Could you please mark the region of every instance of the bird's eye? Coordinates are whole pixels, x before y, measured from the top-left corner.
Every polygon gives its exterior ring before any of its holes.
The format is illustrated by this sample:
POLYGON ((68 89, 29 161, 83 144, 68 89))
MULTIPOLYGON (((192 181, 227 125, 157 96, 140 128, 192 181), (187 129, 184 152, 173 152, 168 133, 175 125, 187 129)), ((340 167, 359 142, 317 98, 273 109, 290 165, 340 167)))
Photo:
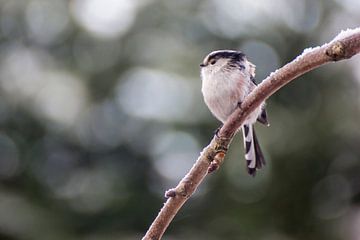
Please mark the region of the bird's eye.
POLYGON ((214 65, 216 62, 216 60, 214 59, 212 59, 208 62, 212 65, 214 65))

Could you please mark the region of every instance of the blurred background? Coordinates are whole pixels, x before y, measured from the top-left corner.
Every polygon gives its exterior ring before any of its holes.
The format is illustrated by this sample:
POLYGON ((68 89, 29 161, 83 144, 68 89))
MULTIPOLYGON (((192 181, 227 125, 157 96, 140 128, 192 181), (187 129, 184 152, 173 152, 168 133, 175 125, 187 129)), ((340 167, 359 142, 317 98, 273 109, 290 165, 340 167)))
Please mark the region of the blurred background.
MULTIPOLYGON (((176 185, 193 164, 203 147, 207 145, 219 123, 207 110, 200 92, 199 64, 208 52, 218 49, 241 49, 257 67, 257 80, 261 81, 270 73, 299 55, 304 49, 328 42, 343 29, 358 27, 360 20, 360 2, 356 0, 305 1, 289 0, 193 1, 153 0, 0 0, 0 240, 49 240, 78 239, 95 240, 140 239, 163 204, 165 190, 176 185)), ((266 166, 254 179, 246 174, 242 137, 236 136, 222 169, 208 177, 176 217, 165 234, 164 239, 278 239, 282 240, 303 239, 360 240, 360 57, 328 65, 307 74, 283 88, 266 102, 272 127, 257 126, 258 136, 267 160, 266 166)))

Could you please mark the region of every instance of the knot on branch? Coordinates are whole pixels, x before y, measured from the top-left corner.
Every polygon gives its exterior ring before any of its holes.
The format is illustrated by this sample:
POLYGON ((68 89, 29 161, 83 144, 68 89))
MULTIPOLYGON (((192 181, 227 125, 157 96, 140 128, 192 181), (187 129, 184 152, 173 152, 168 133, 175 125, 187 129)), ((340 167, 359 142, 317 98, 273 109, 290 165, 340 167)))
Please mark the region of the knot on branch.
POLYGON ((170 189, 165 192, 165 197, 168 198, 173 198, 177 196, 184 198, 189 198, 191 194, 190 193, 192 192, 188 190, 192 188, 193 188, 193 182, 188 180, 185 180, 181 183, 175 188, 170 189))
POLYGON ((333 61, 338 61, 344 59, 346 57, 345 54, 345 47, 343 43, 339 41, 337 41, 328 48, 326 50, 326 55, 330 57, 333 61))
POLYGON ((208 173, 211 173, 217 170, 223 162, 230 143, 231 139, 227 138, 223 138, 216 136, 215 139, 215 144, 213 154, 211 154, 211 159, 209 159, 211 162, 209 167, 208 168, 208 173))
POLYGON ((225 155, 226 153, 222 151, 219 151, 215 156, 208 169, 208 173, 211 173, 217 170, 223 162, 225 157, 225 155))
POLYGON ((215 139, 215 147, 214 145, 215 154, 219 152, 224 152, 226 153, 228 149, 228 147, 230 143, 231 139, 229 138, 220 137, 216 136, 215 139))

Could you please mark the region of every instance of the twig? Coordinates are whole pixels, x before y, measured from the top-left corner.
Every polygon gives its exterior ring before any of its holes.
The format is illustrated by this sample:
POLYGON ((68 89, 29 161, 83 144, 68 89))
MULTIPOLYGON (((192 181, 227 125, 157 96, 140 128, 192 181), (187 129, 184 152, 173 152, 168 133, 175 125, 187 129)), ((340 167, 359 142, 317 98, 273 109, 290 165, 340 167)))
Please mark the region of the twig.
POLYGON ((299 76, 326 63, 350 58, 360 52, 360 28, 356 29, 343 31, 329 43, 323 45, 319 47, 304 50, 304 52, 294 60, 271 74, 260 84, 251 93, 242 103, 240 107, 230 116, 218 133, 218 137, 215 135, 208 146, 204 148, 196 162, 190 170, 174 189, 168 190, 165 194, 168 198, 163 207, 143 238, 143 240, 157 240, 161 238, 171 221, 182 206, 193 193, 208 173, 217 169, 223 161, 232 139, 248 115, 254 110, 265 100, 282 87, 299 76))

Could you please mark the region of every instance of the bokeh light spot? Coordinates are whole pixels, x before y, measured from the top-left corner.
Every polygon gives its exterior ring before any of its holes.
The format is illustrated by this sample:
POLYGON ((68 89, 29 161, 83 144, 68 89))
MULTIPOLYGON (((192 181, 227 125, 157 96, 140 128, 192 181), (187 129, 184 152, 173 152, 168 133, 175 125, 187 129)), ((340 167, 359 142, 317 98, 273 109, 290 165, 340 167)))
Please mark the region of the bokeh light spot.
POLYGON ((29 49, 18 46, 14 46, 5 57, 4 63, 1 67, 0 80, 0 86, 11 100, 13 104, 20 104, 57 124, 60 126, 71 126, 87 103, 87 90, 80 78, 65 70, 54 69, 55 63, 50 56, 44 54, 40 51, 33 49, 29 49), (23 66, 19 72, 19 65, 23 66))
POLYGON ((146 69, 134 69, 127 74, 117 87, 117 101, 124 111, 130 115, 147 119, 154 119, 164 121, 183 121, 187 119, 189 112, 190 114, 193 98, 192 89, 190 84, 179 76, 158 71, 146 69))
POLYGON ((57 43, 64 39, 70 27, 69 20, 66 3, 62 1, 51 1, 38 0, 34 1, 30 1, 26 10, 26 21, 28 29, 28 32, 32 39, 40 43, 45 44, 57 43))
POLYGON ((252 40, 244 42, 239 49, 244 52, 248 56, 248 60, 256 65, 256 79, 261 80, 265 78, 269 73, 273 71, 279 67, 279 58, 277 52, 269 45, 263 42, 259 41, 252 40))
POLYGON ((77 211, 82 212, 87 212, 94 213, 99 211, 106 207, 109 202, 113 198, 112 183, 113 183, 112 179, 113 177, 110 172, 100 168, 101 169, 87 170, 85 169, 77 171, 74 171, 74 173, 63 186, 57 190, 57 196, 67 200, 72 208, 77 211))
POLYGON ((132 25, 135 19, 136 15, 137 5, 137 1, 129 0, 74 0, 71 5, 75 19, 86 29, 90 32, 96 35, 101 37, 112 38, 120 36, 126 32, 132 25))
POLYGON ((333 219, 341 216, 346 213, 349 208, 350 204, 350 199, 352 195, 352 191, 349 182, 345 178, 340 175, 330 175, 318 182, 313 189, 313 206, 314 212, 316 216, 322 219, 333 219))
POLYGON ((154 165, 159 174, 167 179, 175 181, 178 180, 190 169, 199 153, 199 148, 198 143, 194 137, 187 133, 181 132, 169 131, 163 134, 162 134, 154 141, 155 145, 153 146, 152 153, 154 165))

